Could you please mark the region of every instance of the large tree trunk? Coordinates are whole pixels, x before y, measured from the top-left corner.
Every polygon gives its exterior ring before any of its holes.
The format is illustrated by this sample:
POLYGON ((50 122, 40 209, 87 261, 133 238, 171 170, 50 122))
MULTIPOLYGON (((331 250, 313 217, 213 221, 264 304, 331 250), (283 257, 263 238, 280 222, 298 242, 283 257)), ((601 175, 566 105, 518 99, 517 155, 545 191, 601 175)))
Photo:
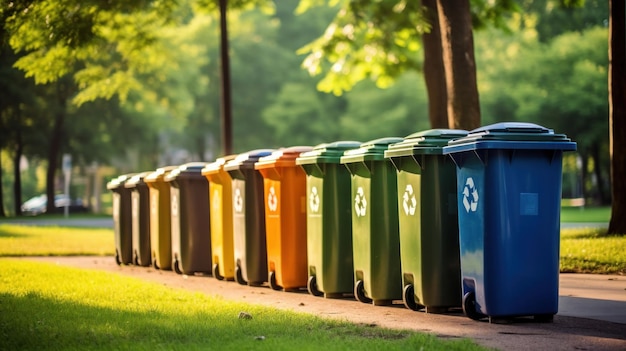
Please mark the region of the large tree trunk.
POLYGON ((480 126, 480 111, 476 77, 476 71, 471 17, 469 0, 437 0, 437 7, 440 25, 443 59, 445 70, 447 93, 448 124, 450 128, 470 130, 480 126))
POLYGON ((48 165, 46 177, 46 183, 47 205, 46 212, 52 215, 56 210, 54 201, 55 193, 55 184, 56 170, 57 170, 63 135, 65 116, 67 112, 67 96, 65 84, 62 82, 57 82, 57 100, 58 106, 55 112, 54 121, 48 152, 48 165))
POLYGON ((422 0, 422 4, 424 8, 427 21, 431 24, 431 31, 422 35, 422 39, 424 50, 424 76, 428 97, 429 117, 431 128, 448 128, 447 99, 445 72, 443 62, 440 27, 439 23, 436 0, 422 0))
POLYGON ((21 116, 18 115, 18 127, 16 131, 16 147, 13 159, 14 168, 13 166, 14 176, 13 188, 14 198, 14 212, 16 216, 21 216, 22 213, 21 208, 22 201, 21 182, 21 176, 20 163, 23 151, 23 144, 21 126, 21 116))
POLYGON ((609 113, 610 139, 611 167, 612 200, 612 211, 608 230, 608 234, 626 234, 626 104, 626 6, 624 0, 611 0, 609 4, 610 8, 609 27, 609 113))
MULTIPOLYGON (((6 217, 6 214, 4 210, 4 198, 1 183, 2 185, 2 172, 0 172, 0 217, 6 217)), ((2 165, 1 158, 0 156, 0 170, 2 169, 2 165)))

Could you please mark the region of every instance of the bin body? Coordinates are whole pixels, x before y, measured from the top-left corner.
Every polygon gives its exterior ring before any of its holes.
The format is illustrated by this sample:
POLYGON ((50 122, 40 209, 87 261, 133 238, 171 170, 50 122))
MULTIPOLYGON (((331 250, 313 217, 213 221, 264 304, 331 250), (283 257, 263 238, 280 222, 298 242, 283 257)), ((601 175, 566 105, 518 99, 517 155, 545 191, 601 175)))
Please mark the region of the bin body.
POLYGON ((575 150, 576 145, 564 136, 538 125, 526 123, 500 123, 473 130, 467 137, 452 141, 444 149, 444 153, 450 154, 457 166, 457 184, 462 286, 464 296, 463 307, 469 317, 477 319, 482 316, 494 317, 533 316, 552 316, 558 312, 559 247, 562 162, 562 151, 575 150))
POLYGON ((308 277, 307 288, 312 295, 323 295, 327 297, 339 297, 345 294, 351 294, 354 289, 354 271, 352 247, 351 192, 351 176, 347 168, 339 160, 346 150, 357 149, 362 143, 354 141, 339 141, 337 142, 318 145, 312 151, 301 154, 296 161, 303 169, 307 175, 306 183, 307 191, 305 200, 307 204, 307 249, 308 277))
POLYGON ((150 199, 150 238, 152 261, 153 267, 157 269, 167 270, 171 270, 172 257, 171 238, 171 210, 170 185, 163 179, 177 166, 168 166, 159 168, 144 178, 144 180, 149 187, 150 199))
POLYGON ((268 156, 262 157, 255 163, 255 169, 261 173, 264 182, 266 237, 268 268, 268 283, 272 289, 288 291, 306 287, 308 277, 307 270, 306 196, 306 174, 303 169, 296 164, 295 160, 303 152, 309 151, 313 148, 306 146, 296 146, 277 150, 268 156))
POLYGON ((266 234, 263 177, 258 171, 254 169, 254 165, 259 158, 270 155, 274 150, 266 149, 258 149, 237 155, 234 159, 226 163, 224 168, 229 174, 232 180, 233 204, 233 236, 235 271, 235 279, 239 284, 260 285, 267 281, 268 274, 267 263, 266 234))
POLYGON ((233 159, 235 155, 229 155, 218 159, 204 168, 202 172, 209 182, 209 192, 211 228, 212 270, 214 277, 220 280, 234 280, 234 259, 233 228, 232 185, 232 181, 229 174, 224 169, 225 163, 233 159))
POLYGON ((116 252, 115 257, 117 264, 133 264, 132 249, 132 220, 131 189, 125 188, 124 183, 130 179, 133 174, 126 174, 119 176, 108 183, 107 188, 112 191, 112 198, 115 242, 116 252))
POLYGON ((397 175, 392 163, 384 158, 384 152, 390 144, 400 142, 403 138, 384 138, 366 142, 358 149, 346 151, 340 161, 347 166, 351 174, 353 253, 355 288, 355 297, 362 302, 367 302, 371 299, 375 305, 386 305, 401 298, 402 287, 400 257, 397 197, 397 175))
POLYGON ((144 179, 150 172, 143 172, 135 175, 128 180, 124 186, 131 190, 132 244, 132 248, 133 264, 140 266, 148 266, 152 265, 150 234, 150 200, 149 189, 144 179))
POLYGON ((393 145, 385 152, 385 156, 391 160, 397 171, 398 182, 397 186, 399 217, 400 254, 402 270, 403 292, 403 301, 407 307, 416 310, 425 307, 427 312, 442 312, 451 307, 461 306, 460 264, 457 205, 456 167, 451 158, 443 153, 443 148, 451 139, 466 136, 467 131, 443 129, 435 129, 415 133, 405 138, 403 142, 393 145))
POLYGON ((172 267, 179 274, 191 274, 198 273, 211 274, 211 251, 210 214, 208 194, 208 181, 200 172, 207 164, 199 161, 182 165, 170 172, 164 179, 170 184, 172 239, 172 267))

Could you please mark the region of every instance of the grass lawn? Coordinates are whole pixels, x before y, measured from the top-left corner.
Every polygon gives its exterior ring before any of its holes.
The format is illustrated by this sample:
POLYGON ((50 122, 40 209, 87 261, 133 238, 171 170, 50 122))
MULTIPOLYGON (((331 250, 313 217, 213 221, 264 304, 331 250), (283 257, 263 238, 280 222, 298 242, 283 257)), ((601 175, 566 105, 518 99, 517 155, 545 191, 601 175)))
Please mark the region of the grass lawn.
POLYGON ((581 223, 588 222, 597 222, 608 223, 610 219, 611 211, 611 207, 561 207, 561 222, 581 223))
POLYGON ((562 230, 561 235, 560 258, 561 272, 608 274, 626 274, 626 236, 606 236, 606 229, 596 229, 585 228, 581 229, 566 229, 562 230))
POLYGON ((0 350, 158 350, 357 350, 485 350, 470 340, 441 340, 430 334, 379 328, 323 319, 309 314, 290 312, 262 306, 226 301, 220 298, 146 282, 112 273, 63 267, 50 264, 3 258, 0 264, 0 350), (247 313, 252 318, 240 318, 241 311, 247 313))

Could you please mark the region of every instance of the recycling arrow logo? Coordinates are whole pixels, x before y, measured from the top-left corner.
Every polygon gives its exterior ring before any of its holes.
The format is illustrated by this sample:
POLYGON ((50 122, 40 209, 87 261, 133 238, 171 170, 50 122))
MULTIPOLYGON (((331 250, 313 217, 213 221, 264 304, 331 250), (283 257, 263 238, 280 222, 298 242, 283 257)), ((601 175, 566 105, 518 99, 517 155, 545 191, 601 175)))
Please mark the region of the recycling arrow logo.
POLYGON ((364 190, 363 188, 359 186, 357 190, 357 193, 355 197, 355 212, 357 216, 358 217, 362 217, 366 215, 367 205, 367 201, 365 197, 364 190))
POLYGON ((278 200, 274 186, 272 185, 269 190, 268 199, 268 207, 270 211, 274 212, 277 210, 278 200))
POLYGON ((463 204, 467 212, 476 212, 478 204, 479 196, 478 192, 476 188, 472 177, 468 177, 465 184, 463 191, 463 204))
POLYGON ((236 213, 242 213, 243 209, 243 198, 241 194, 241 190, 238 188, 236 188, 234 194, 234 203, 233 205, 236 213))
POLYGON ((417 200, 414 193, 413 188, 411 184, 407 184, 405 191, 403 195, 403 208, 406 215, 410 215, 412 216, 415 214, 416 210, 417 200))
POLYGON ((311 189, 309 197, 309 206, 312 212, 316 213, 319 211, 320 201, 318 191, 316 186, 312 186, 311 189))

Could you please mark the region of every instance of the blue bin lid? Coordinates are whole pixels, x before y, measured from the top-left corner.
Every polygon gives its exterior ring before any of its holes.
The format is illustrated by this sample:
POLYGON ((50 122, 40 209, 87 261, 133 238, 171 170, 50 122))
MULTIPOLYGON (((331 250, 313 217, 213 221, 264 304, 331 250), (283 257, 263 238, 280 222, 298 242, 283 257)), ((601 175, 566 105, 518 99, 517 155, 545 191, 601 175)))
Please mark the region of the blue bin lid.
POLYGON ((341 163, 347 163, 369 161, 384 160, 384 152, 388 149, 390 145, 403 141, 403 138, 395 137, 388 137, 384 138, 376 139, 363 143, 358 149, 347 150, 341 158, 341 163))
POLYGON ((254 169, 254 165, 258 160, 259 158, 270 155, 276 150, 272 149, 256 149, 237 155, 234 159, 227 162, 224 166, 224 170, 227 171, 237 170, 244 169, 254 169))
POLYGON ((443 149, 444 154, 481 149, 542 149, 572 151, 576 150, 576 143, 571 141, 565 134, 555 134, 553 130, 533 123, 517 122, 503 122, 489 125, 473 130, 465 137, 449 141, 448 146, 443 149))
POLYGON ((320 144, 316 146, 310 151, 302 153, 296 160, 296 164, 301 165, 305 164, 324 163, 340 163, 340 159, 346 150, 355 149, 361 147, 361 142, 355 141, 336 141, 336 142, 320 144))
POLYGON ((414 133, 404 138, 402 142, 390 145, 387 151, 385 151, 385 157, 389 158, 393 157, 410 156, 417 154, 442 154, 442 148, 447 145, 450 140, 461 138, 468 135, 468 131, 457 129, 431 129, 414 133))

